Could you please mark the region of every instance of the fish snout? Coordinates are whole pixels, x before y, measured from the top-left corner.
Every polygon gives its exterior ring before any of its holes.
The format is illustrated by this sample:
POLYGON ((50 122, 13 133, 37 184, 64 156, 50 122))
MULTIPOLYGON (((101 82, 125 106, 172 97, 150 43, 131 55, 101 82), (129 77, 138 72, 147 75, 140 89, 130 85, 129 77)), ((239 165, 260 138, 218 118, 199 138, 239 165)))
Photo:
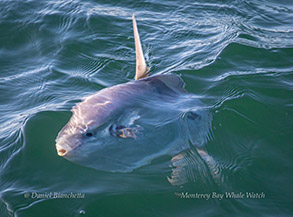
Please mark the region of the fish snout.
POLYGON ((59 148, 59 150, 57 147, 57 152, 59 156, 63 157, 65 154, 66 156, 67 150, 63 148, 59 148))
POLYGON ((57 154, 62 157, 70 157, 72 154, 73 150, 80 146, 80 142, 76 139, 73 137, 74 138, 69 138, 63 137, 65 138, 60 138, 56 140, 56 146, 57 154))
POLYGON ((62 157, 64 157, 65 155, 69 155, 67 154, 71 151, 71 147, 65 143, 57 142, 56 146, 57 152, 58 155, 62 157))

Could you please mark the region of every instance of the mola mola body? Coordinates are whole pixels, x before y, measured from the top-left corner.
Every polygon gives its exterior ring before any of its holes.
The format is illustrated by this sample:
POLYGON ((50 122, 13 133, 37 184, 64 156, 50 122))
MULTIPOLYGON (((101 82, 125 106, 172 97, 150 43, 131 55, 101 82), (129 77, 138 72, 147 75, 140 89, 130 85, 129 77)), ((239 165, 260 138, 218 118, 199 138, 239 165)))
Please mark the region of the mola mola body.
POLYGON ((157 157, 168 154, 173 155, 178 153, 188 148, 190 143, 195 144, 199 147, 204 143, 211 121, 210 113, 196 96, 187 92, 184 87, 185 85, 183 81, 178 75, 172 74, 161 74, 149 76, 149 69, 146 65, 143 54, 135 19, 133 15, 133 21, 136 55, 136 80, 103 89, 85 98, 72 109, 73 114, 70 120, 59 133, 56 140, 56 148, 59 155, 75 163, 100 170, 127 172, 147 164, 157 157))

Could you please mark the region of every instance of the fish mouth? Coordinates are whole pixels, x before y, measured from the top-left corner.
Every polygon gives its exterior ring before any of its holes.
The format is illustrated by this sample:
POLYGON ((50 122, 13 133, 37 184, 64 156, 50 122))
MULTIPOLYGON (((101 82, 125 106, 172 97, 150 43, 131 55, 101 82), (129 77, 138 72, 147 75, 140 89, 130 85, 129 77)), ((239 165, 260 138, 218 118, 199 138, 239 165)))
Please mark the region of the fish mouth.
POLYGON ((67 156, 72 149, 70 146, 65 143, 65 144, 63 143, 59 144, 61 143, 57 143, 56 146, 57 154, 62 157, 67 156))
POLYGON ((56 148, 58 156, 67 158, 71 158, 76 154, 74 154, 79 147, 80 149, 80 144, 78 143, 75 144, 73 148, 71 144, 70 146, 68 142, 60 141, 59 140, 56 144, 56 148))
POLYGON ((64 148, 59 148, 61 149, 57 149, 57 154, 62 157, 65 156, 67 152, 64 148))

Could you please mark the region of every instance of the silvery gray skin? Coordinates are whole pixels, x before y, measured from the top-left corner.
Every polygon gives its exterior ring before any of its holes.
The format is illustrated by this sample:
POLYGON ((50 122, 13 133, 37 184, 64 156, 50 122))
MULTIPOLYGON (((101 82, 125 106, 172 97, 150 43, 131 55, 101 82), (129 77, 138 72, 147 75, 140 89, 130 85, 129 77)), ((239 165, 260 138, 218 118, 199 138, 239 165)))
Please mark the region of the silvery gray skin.
MULTIPOLYGON (((121 84, 101 90, 96 93, 85 98, 72 109, 73 114, 70 120, 59 133, 56 140, 56 147, 58 155, 78 164, 100 170, 115 172, 128 172, 147 164, 155 158, 163 155, 168 154, 173 156, 190 147, 188 141, 200 148, 204 142, 211 122, 211 116, 196 96, 188 93, 184 88, 184 83, 180 77, 174 74, 163 74, 150 76, 145 61, 134 15, 133 16, 133 24, 136 54, 136 80, 121 84)), ((208 162, 212 161, 202 147, 199 152, 199 155, 208 162)), ((175 157, 173 162, 179 159, 175 157)))

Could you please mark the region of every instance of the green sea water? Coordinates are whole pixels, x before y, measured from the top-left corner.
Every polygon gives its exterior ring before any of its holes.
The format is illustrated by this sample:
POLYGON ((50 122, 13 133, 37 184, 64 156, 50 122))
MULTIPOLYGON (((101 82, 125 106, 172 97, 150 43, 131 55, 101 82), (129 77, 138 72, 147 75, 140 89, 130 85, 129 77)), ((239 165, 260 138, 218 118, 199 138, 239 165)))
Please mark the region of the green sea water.
POLYGON ((228 1, 115 1, 80 1, 76 0, 68 1, 14 1, 0 0, 0 200, 0 217, 35 217, 88 216, 92 217, 123 216, 248 216, 293 216, 293 159, 293 141, 293 2, 284 0, 228 1), (173 169, 170 156, 163 156, 146 166, 128 173, 114 173, 96 170, 77 165, 58 156, 55 147, 55 137, 71 116, 71 108, 85 96, 107 87, 133 80, 135 73, 135 51, 131 15, 135 13, 146 59, 152 74, 157 74, 170 72, 180 75, 186 84, 187 91, 197 96, 209 109, 212 115, 212 125, 205 146, 217 165, 217 179, 208 171, 208 165, 197 156, 192 156, 186 165, 187 180, 179 185, 173 185, 168 181, 173 169))

